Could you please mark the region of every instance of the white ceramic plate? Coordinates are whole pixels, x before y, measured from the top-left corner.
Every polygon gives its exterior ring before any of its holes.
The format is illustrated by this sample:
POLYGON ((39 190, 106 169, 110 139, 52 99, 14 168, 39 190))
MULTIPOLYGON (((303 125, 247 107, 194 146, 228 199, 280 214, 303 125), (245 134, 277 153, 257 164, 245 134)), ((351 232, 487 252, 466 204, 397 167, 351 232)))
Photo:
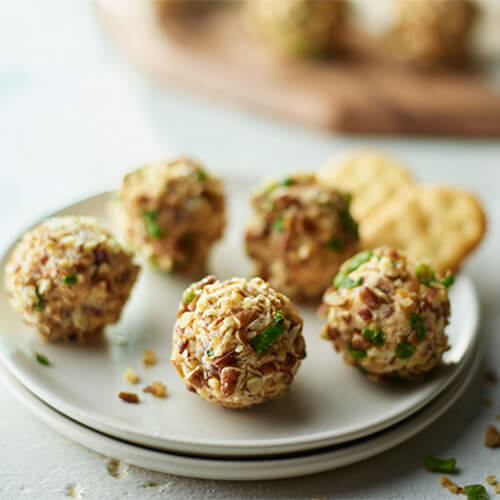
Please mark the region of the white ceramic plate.
MULTIPOLYGON (((448 386, 462 371, 476 341, 479 311, 476 293, 470 279, 459 276, 451 291, 452 317, 448 330, 452 348, 445 356, 445 365, 422 384, 385 386, 372 383, 354 369, 345 365, 330 345, 319 337, 320 323, 313 308, 300 308, 306 322, 304 330, 308 354, 289 393, 281 399, 243 411, 228 410, 207 402, 187 391, 170 364, 171 332, 179 300, 187 282, 144 268, 120 323, 108 329, 110 338, 123 337, 128 339, 127 346, 111 342, 95 347, 65 344, 47 344, 41 341, 33 329, 24 325, 5 300, 0 301, 0 356, 7 367, 28 389, 59 411, 88 426, 119 438, 157 448, 189 453, 220 455, 260 455, 300 451, 350 441, 387 428, 422 408, 448 386), (139 405, 126 404, 116 397, 120 390, 138 391, 153 380, 166 382, 170 396, 164 401, 142 393, 139 405), (144 348, 155 349, 160 361, 155 367, 141 368, 141 355, 144 348), (123 380, 123 371, 129 367, 138 369, 144 384, 132 387, 123 380), (51 360, 52 367, 42 366, 35 361, 33 352, 42 352, 51 360)), ((242 234, 247 216, 247 199, 250 193, 246 182, 233 180, 227 184, 230 195, 230 221, 226 237, 215 249, 210 270, 222 279, 250 274, 251 268, 243 250, 242 234)), ((110 195, 104 194, 74 204, 56 214, 93 214, 108 224, 106 205, 110 195)), ((0 263, 3 272, 6 255, 0 263)))
POLYGON ((13 378, 0 363, 0 380, 4 382, 25 407, 48 425, 66 437, 98 452, 122 460, 127 463, 163 472, 206 479, 237 480, 260 480, 299 476, 320 472, 354 463, 381 453, 416 435, 440 416, 461 396, 472 380, 479 366, 480 356, 476 348, 476 354, 467 363, 466 370, 440 395, 431 403, 410 418, 372 436, 360 439, 354 442, 287 456, 253 458, 214 458, 176 454, 146 448, 107 436, 71 420, 44 403, 13 378))

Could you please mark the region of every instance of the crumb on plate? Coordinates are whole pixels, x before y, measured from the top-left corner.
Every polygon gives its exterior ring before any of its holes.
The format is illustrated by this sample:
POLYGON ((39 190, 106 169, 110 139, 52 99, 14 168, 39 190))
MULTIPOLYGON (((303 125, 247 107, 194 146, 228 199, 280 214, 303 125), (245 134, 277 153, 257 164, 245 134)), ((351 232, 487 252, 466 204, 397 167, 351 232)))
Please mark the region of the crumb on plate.
POLYGON ((500 445, 500 433, 496 427, 492 425, 488 426, 485 434, 485 438, 484 442, 485 446, 493 448, 499 447, 500 445))
POLYGON ((124 373, 124 377, 126 381, 132 384, 137 384, 140 378, 138 374, 135 370, 131 369, 126 369, 124 373))
POLYGON ((128 392, 121 391, 120 393, 119 391, 118 397, 122 400, 129 403, 139 403, 139 398, 137 394, 128 392))
POLYGON ((167 392, 166 387, 162 382, 156 381, 151 384, 145 387, 143 390, 144 393, 150 393, 159 398, 164 398, 167 396, 167 392))
POLYGON ((143 364, 147 366, 152 366, 156 364, 157 360, 155 351, 147 349, 148 350, 144 350, 143 355, 143 364))

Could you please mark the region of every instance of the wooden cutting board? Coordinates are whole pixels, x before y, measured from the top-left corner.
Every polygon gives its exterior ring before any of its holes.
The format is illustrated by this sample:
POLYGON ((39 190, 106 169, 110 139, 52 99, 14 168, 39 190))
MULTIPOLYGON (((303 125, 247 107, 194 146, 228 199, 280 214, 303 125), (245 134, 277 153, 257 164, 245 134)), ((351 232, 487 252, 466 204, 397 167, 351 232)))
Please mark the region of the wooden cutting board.
POLYGON ((431 134, 494 137, 500 136, 500 93, 494 90, 493 85, 474 74, 417 72, 388 60, 377 43, 366 34, 351 32, 347 34, 349 57, 326 61, 285 61, 251 38, 245 31, 238 7, 223 7, 197 19, 178 21, 167 29, 158 22, 148 0, 94 0, 99 21, 114 41, 142 67, 158 79, 210 94, 266 112, 332 131, 347 133, 402 134, 431 134))

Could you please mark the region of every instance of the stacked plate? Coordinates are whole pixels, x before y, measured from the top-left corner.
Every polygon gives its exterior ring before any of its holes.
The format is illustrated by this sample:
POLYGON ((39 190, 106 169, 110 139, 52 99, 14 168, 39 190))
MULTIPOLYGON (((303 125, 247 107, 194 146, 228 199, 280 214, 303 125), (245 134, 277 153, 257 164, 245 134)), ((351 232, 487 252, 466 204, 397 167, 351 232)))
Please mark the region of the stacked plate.
MULTIPOLYGON (((66 436, 98 451, 144 467, 177 474, 214 479, 265 479, 313 473, 354 462, 381 452, 414 435, 444 412, 460 395, 472 377, 477 363, 477 332, 479 309, 475 289, 467 277, 459 275, 451 291, 452 316, 448 331, 452 348, 444 355, 444 365, 428 379, 418 384, 375 384, 353 368, 346 366, 330 345, 319 337, 320 322, 313 307, 302 307, 307 354, 289 393, 278 400, 245 410, 228 410, 207 402, 187 391, 170 364, 171 331, 180 297, 187 282, 148 270, 145 266, 120 323, 107 329, 107 343, 95 346, 43 343, 31 327, 26 327, 4 299, 0 304, 0 343, 1 373, 12 390, 31 411, 66 436), (123 373, 126 368, 136 368, 145 384, 159 379, 168 386, 169 398, 160 400, 144 393, 138 405, 126 404, 117 397, 119 390, 140 391, 124 382, 123 373), (143 349, 154 349, 158 357, 157 365, 143 369, 141 358, 143 349), (34 352, 41 352, 49 358, 51 367, 36 363, 34 352)), ((241 200, 248 196, 245 182, 232 181, 228 187, 231 191, 230 222, 226 237, 215 250, 210 271, 222 279, 249 275, 251 270, 242 249, 242 233, 247 214, 241 200)), ((108 193, 79 202, 55 214, 94 215, 107 224, 108 193)), ((8 249, 0 266, 4 268, 8 249)))

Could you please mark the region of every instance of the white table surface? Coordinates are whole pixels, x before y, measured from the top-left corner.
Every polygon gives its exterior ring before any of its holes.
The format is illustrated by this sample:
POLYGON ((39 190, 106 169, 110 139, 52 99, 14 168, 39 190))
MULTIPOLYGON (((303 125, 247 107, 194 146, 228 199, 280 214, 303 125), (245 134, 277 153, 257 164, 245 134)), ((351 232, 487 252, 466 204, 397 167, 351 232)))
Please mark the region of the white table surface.
POLYGON ((87 194, 116 186, 124 172, 148 160, 183 151, 204 160, 214 172, 285 172, 316 166, 331 154, 356 146, 380 146, 407 160, 419 179, 465 186, 481 195, 489 215, 488 234, 480 250, 468 261, 465 269, 479 288, 483 313, 482 321, 485 349, 484 368, 461 401, 427 430, 406 443, 375 458, 345 468, 308 477, 268 482, 230 482, 195 480, 152 472, 130 466, 121 480, 107 474, 107 458, 75 444, 52 431, 27 412, 4 387, 0 387, 0 499, 64 499, 67 485, 77 482, 86 499, 205 498, 404 498, 427 499, 453 497, 439 486, 439 475, 426 472, 422 464, 425 454, 457 458, 460 471, 455 480, 460 484, 481 483, 488 474, 500 474, 500 451, 483 447, 484 430, 489 423, 500 425, 494 416, 500 413, 500 385, 485 384, 483 374, 486 369, 500 369, 500 141, 334 137, 282 123, 157 86, 134 71, 108 43, 95 24, 89 4, 86 0, 0 0, 0 218, 2 247, 22 227, 35 218, 87 194), (482 403, 484 397, 492 400, 491 407, 482 403), (158 487, 146 487, 152 480, 158 487))

